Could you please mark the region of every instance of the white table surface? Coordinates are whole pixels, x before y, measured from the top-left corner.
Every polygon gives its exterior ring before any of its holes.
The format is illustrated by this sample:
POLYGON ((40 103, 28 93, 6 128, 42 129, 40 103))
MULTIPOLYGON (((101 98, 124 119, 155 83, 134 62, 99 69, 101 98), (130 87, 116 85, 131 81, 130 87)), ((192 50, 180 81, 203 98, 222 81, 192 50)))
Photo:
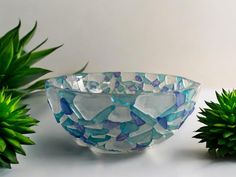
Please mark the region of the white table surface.
POLYGON ((156 145, 142 153, 138 154, 116 155, 96 155, 86 148, 78 147, 72 139, 55 120, 46 102, 45 96, 36 96, 26 101, 30 104, 32 115, 41 121, 36 128, 37 133, 32 136, 37 145, 25 147, 27 156, 19 156, 20 165, 13 165, 11 170, 0 170, 0 177, 52 177, 93 177, 97 176, 106 177, 142 177, 146 176, 151 177, 208 177, 212 176, 218 177, 226 176, 228 177, 235 176, 236 160, 232 159, 222 160, 215 160, 209 157, 205 148, 205 144, 198 144, 198 140, 191 137, 196 133, 192 132, 201 126, 197 121, 196 114, 199 110, 199 107, 205 106, 204 100, 215 100, 214 89, 202 89, 200 95, 195 111, 188 119, 179 131, 171 138, 162 144, 156 145))

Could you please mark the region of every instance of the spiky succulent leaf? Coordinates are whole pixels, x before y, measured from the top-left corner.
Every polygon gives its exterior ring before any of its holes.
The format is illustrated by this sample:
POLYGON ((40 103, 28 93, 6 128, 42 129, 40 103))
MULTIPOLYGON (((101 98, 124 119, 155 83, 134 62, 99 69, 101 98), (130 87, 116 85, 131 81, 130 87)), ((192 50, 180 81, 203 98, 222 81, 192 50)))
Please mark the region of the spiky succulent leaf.
MULTIPOLYGON (((44 80, 40 80, 36 82, 33 82, 37 79, 51 71, 45 69, 32 67, 35 64, 62 46, 62 45, 56 46, 58 47, 53 47, 48 49, 38 50, 42 45, 46 43, 47 39, 43 41, 31 50, 26 52, 25 48, 30 41, 34 35, 37 28, 37 21, 31 30, 27 34, 20 39, 19 34, 21 23, 19 20, 19 24, 0 38, 0 89, 7 88, 6 93, 10 93, 15 96, 20 96, 24 97, 34 92, 44 90, 44 80)), ((77 73, 81 72, 87 67, 87 63, 83 68, 76 72, 77 73)))
POLYGON ((29 109, 25 105, 21 105, 20 102, 20 98, 11 98, 11 96, 6 96, 4 90, 0 91, 0 167, 10 168, 11 164, 15 164, 18 163, 16 156, 16 153, 20 154, 25 155, 25 152, 21 145, 31 145, 35 143, 28 137, 23 134, 25 134, 34 132, 35 131, 31 129, 31 127, 36 125, 39 121, 29 116, 28 113, 29 109))
POLYGON ((78 74, 84 71, 89 63, 87 62, 80 70, 75 72, 74 74, 78 74))
POLYGON ((53 52, 61 46, 56 47, 42 50, 37 49, 42 46, 47 40, 47 39, 28 52, 25 49, 26 45, 30 42, 37 28, 37 22, 34 26, 25 36, 20 39, 19 34, 21 23, 19 20, 19 24, 0 38, 0 89, 5 88, 9 90, 13 94, 19 96, 24 96, 36 90, 33 89, 42 89, 42 87, 32 87, 27 86, 37 79, 51 71, 45 69, 32 67, 36 63, 44 58, 53 52), (28 90, 27 87, 30 87, 28 90))
POLYGON ((193 137, 200 139, 200 143, 206 143, 206 147, 207 147, 209 152, 219 157, 224 157, 229 156, 236 155, 236 90, 226 91, 223 89, 221 95, 216 91, 217 102, 206 102, 208 108, 201 109, 201 110, 198 116, 199 121, 205 125, 197 130, 198 134, 193 137))

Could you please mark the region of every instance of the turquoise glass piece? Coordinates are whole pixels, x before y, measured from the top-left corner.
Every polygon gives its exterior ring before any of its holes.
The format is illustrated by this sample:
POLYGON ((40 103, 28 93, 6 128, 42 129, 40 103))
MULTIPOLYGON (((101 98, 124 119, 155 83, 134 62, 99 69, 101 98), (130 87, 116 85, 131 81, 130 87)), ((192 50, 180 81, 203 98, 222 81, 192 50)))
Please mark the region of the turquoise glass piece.
POLYGON ((134 72, 106 72, 102 73, 82 73, 74 75, 66 75, 47 80, 45 85, 48 102, 57 122, 70 134, 75 138, 79 145, 87 146, 96 151, 107 153, 123 153, 141 151, 153 144, 162 142, 172 136, 176 130, 180 128, 190 114, 193 112, 200 84, 196 82, 180 76, 161 74, 134 72))
POLYGON ((59 112, 61 113, 54 113, 54 116, 58 124, 59 122, 60 124, 60 121, 64 114, 64 112, 59 112))
POLYGON ((68 117, 67 118, 67 119, 60 124, 64 127, 67 127, 75 124, 75 122, 68 117))
POLYGON ((86 134, 91 136, 102 135, 106 135, 109 131, 110 130, 104 129, 100 129, 86 128, 85 130, 86 134))
POLYGON ((120 128, 121 132, 125 134, 127 134, 138 130, 138 127, 134 122, 130 121, 129 122, 125 122, 121 123, 120 128))
POLYGON ((101 138, 97 138, 90 136, 88 139, 89 141, 95 143, 104 142, 108 141, 111 137, 106 135, 106 136, 101 138))
POLYGON ((144 133, 131 137, 128 138, 129 141, 135 144, 143 144, 150 143, 153 138, 152 135, 152 130, 151 130, 147 132, 144 132, 144 133))
POLYGON ((111 99, 114 104, 125 106, 129 106, 134 104, 136 99, 136 95, 130 95, 128 98, 126 94, 122 95, 118 94, 113 94, 115 95, 112 95, 111 99))

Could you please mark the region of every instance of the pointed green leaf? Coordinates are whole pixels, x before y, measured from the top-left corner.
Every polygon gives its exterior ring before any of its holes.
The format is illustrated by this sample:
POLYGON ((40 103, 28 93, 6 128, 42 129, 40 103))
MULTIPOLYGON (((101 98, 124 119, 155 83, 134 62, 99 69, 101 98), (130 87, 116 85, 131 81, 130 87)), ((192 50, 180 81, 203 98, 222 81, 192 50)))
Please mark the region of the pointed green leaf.
POLYGON ((14 149, 16 153, 20 154, 25 156, 26 154, 23 148, 19 149, 16 148, 14 149))
POLYGON ((16 60, 15 60, 13 64, 10 68, 11 71, 13 71, 13 74, 18 72, 18 71, 23 69, 26 65, 27 66, 29 65, 27 64, 30 60, 32 53, 44 44, 49 39, 46 39, 30 51, 25 53, 25 54, 21 56, 16 60))
POLYGON ((218 142, 219 145, 223 145, 226 144, 226 140, 224 139, 219 139, 218 142))
POLYGON ((20 133, 17 133, 16 131, 16 139, 22 144, 30 145, 34 145, 35 144, 30 138, 25 136, 20 133))
POLYGON ((212 126, 219 127, 227 127, 225 126, 227 125, 223 124, 217 123, 219 124, 215 124, 212 126))
POLYGON ((10 170, 11 166, 9 162, 7 162, 0 157, 0 167, 7 168, 9 168, 10 170))
POLYGON ((3 74, 7 71, 12 61, 13 57, 14 48, 13 47, 13 42, 11 39, 7 45, 0 48, 0 73, 3 74))
POLYGON ((20 126, 12 126, 12 129, 20 133, 25 134, 34 133, 36 132, 32 129, 28 127, 20 126))
POLYGON ((27 88, 28 91, 40 90, 44 89, 45 85, 45 81, 48 79, 42 79, 44 80, 40 80, 36 82, 27 88))
POLYGON ((44 44, 47 42, 48 38, 47 38, 39 44, 31 50, 30 49, 29 53, 32 53, 39 48, 44 44))
POLYGON ((16 107, 19 103, 21 98, 19 97, 14 97, 14 99, 13 97, 8 105, 9 106, 9 110, 10 112, 14 111, 16 107))
POLYGON ((223 130, 219 128, 213 128, 209 130, 209 132, 216 133, 221 133, 225 130, 223 130))
POLYGON ((32 53, 29 60, 28 59, 27 66, 30 66, 36 63, 53 52, 57 49, 61 47, 63 45, 58 46, 53 48, 51 48, 39 51, 32 52, 32 53))
POLYGON ((22 126, 30 124, 35 125, 38 123, 39 123, 39 121, 29 116, 25 116, 27 115, 19 117, 18 117, 10 119, 8 119, 8 123, 15 126, 17 125, 18 126, 22 126))
POLYGON ((20 142, 15 139, 10 138, 6 138, 6 140, 11 146, 12 144, 12 146, 16 152, 21 154, 24 155, 25 155, 25 153, 20 143, 18 143, 20 142))
POLYGON ((31 31, 28 32, 20 41, 20 45, 22 49, 25 47, 32 38, 33 37, 37 27, 37 22, 35 22, 35 24, 33 28, 32 27, 31 31))
POLYGON ((6 144, 4 140, 2 140, 4 139, 0 137, 0 153, 4 152, 5 148, 6 148, 6 144))
POLYGON ((231 147, 236 144, 235 143, 235 142, 231 141, 227 143, 227 147, 231 147))
POLYGON ((4 122, 0 122, 0 126, 5 127, 10 127, 10 125, 8 123, 4 122))
POLYGON ((84 66, 83 68, 82 68, 78 71, 73 74, 78 74, 84 71, 86 68, 89 62, 87 62, 84 66))
POLYGON ((21 25, 21 21, 19 19, 19 22, 17 26, 9 31, 4 35, 0 38, 0 47, 6 46, 9 41, 13 39, 18 35, 19 35, 19 30, 21 25))
POLYGON ((1 128, 0 130, 0 134, 6 135, 5 136, 10 138, 14 138, 16 135, 14 131, 8 128, 1 128))
POLYGON ((234 135, 234 132, 229 131, 225 131, 223 134, 223 137, 226 138, 231 137, 229 136, 234 135))
POLYGON ((232 114, 228 116, 228 119, 231 124, 234 124, 236 120, 236 118, 234 114, 232 114))
POLYGON ((15 97, 21 97, 22 98, 29 93, 27 90, 23 89, 9 89, 11 90, 6 90, 6 93, 9 94, 10 94, 15 97))
POLYGON ((18 74, 14 76, 7 81, 8 85, 9 88, 16 87, 24 86, 24 85, 28 84, 42 76, 52 71, 40 68, 29 68, 27 69, 26 69, 17 73, 18 74))
POLYGON ((230 142, 231 141, 235 141, 236 139, 236 135, 229 137, 230 142))
POLYGON ((21 56, 16 60, 14 62, 10 67, 10 69, 9 69, 11 73, 9 73, 9 75, 13 74, 20 70, 24 67, 25 67, 25 63, 29 60, 31 53, 29 52, 30 53, 26 53, 26 54, 21 56))
POLYGON ((5 150, 1 155, 8 159, 10 162, 10 163, 14 164, 18 164, 18 159, 17 161, 16 153, 12 150, 9 148, 5 149, 5 150))

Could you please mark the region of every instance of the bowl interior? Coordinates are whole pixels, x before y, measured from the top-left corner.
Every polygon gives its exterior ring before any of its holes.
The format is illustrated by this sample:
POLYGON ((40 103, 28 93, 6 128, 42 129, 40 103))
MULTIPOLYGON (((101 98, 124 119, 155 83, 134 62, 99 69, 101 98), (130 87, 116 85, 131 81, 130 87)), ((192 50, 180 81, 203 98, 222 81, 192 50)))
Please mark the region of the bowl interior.
POLYGON ((167 92, 180 91, 184 89, 195 88, 199 86, 199 83, 179 76, 167 75, 163 74, 143 73, 119 72, 106 72, 102 73, 83 73, 75 75, 63 76, 57 78, 55 83, 55 78, 48 81, 49 85, 63 89, 69 89, 80 92, 89 93, 96 93, 117 94, 131 94, 152 93, 167 92))

